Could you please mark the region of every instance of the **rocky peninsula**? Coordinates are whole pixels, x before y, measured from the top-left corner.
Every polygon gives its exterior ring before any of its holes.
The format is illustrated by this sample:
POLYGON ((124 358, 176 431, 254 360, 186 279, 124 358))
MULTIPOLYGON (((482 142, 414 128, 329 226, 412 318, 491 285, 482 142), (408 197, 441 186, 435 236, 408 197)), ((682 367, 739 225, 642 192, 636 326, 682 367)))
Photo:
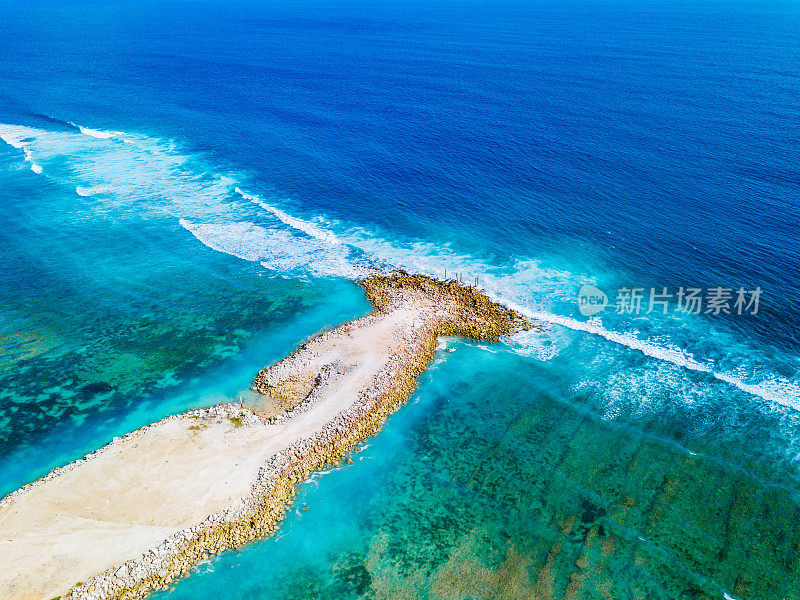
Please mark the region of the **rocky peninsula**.
POLYGON ((7 600, 93 600, 142 598, 155 589, 164 589, 201 559, 274 533, 294 497, 295 486, 316 471, 342 462, 355 446, 379 430, 386 417, 408 399, 419 375, 433 359, 438 336, 460 336, 490 342, 532 326, 516 313, 492 301, 475 287, 403 273, 370 276, 359 282, 375 311, 308 340, 286 359, 259 372, 252 386, 263 399, 249 404, 225 404, 172 416, 112 441, 108 445, 8 495, 0 501, 0 598, 7 600))

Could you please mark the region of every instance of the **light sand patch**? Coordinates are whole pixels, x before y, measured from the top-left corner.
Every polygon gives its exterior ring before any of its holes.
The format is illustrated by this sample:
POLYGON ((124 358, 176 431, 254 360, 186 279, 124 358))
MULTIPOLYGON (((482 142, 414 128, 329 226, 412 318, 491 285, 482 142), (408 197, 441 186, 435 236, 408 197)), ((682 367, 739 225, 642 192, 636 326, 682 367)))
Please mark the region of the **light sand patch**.
POLYGON ((328 463, 341 461, 353 446, 378 430, 384 419, 410 395, 417 377, 432 358, 438 335, 463 335, 491 341, 524 325, 517 315, 490 302, 474 288, 402 274, 389 277, 374 277, 362 282, 377 312, 315 337, 288 358, 258 373, 253 388, 273 399, 262 406, 223 405, 168 418, 129 435, 0 500, 0 597, 4 600, 47 600, 60 595, 70 599, 139 598, 186 573, 196 560, 274 532, 294 492, 294 485, 328 463))

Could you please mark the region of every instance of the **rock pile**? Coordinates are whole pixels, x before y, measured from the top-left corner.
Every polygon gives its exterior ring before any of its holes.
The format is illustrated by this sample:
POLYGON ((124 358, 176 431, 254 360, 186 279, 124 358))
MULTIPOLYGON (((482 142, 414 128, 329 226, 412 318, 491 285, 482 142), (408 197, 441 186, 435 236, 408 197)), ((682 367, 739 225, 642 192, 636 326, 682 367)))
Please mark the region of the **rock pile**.
MULTIPOLYGON (((532 326, 516 313, 491 301, 477 289, 451 281, 439 281, 423 276, 398 273, 369 277, 359 282, 376 311, 365 319, 377 319, 410 301, 425 303, 419 321, 395 334, 399 350, 390 356, 387 364, 374 377, 371 385, 361 390, 358 399, 340 412, 312 437, 300 440, 272 457, 261 469, 249 495, 223 512, 211 515, 199 524, 175 534, 139 557, 102 573, 83 585, 75 587, 66 595, 65 600, 140 599, 153 590, 166 588, 177 578, 187 573, 193 564, 216 553, 271 534, 276 531, 294 497, 296 485, 306 480, 312 472, 342 463, 355 446, 379 431, 385 419, 406 401, 415 388, 417 378, 434 357, 438 335, 460 335, 479 340, 491 341, 532 326)), ((290 357, 259 373, 252 389, 269 394, 286 379, 301 375, 304 345, 290 357)), ((288 419, 309 407, 332 373, 323 371, 311 384, 310 391, 303 397, 305 387, 299 386, 295 392, 299 396, 286 413, 269 421, 288 419)), ((248 425, 264 426, 255 414, 234 404, 219 406, 186 414, 236 416, 248 425)), ((319 340, 351 331, 352 323, 315 338, 319 340)))
POLYGON ((386 275, 373 275, 358 282, 365 291, 367 299, 379 311, 384 311, 414 295, 425 297, 442 309, 434 326, 436 335, 457 335, 480 341, 496 341, 502 337, 511 335, 519 331, 532 329, 537 327, 518 313, 491 300, 477 288, 470 285, 465 285, 455 280, 442 281, 422 275, 410 275, 402 271, 386 275))

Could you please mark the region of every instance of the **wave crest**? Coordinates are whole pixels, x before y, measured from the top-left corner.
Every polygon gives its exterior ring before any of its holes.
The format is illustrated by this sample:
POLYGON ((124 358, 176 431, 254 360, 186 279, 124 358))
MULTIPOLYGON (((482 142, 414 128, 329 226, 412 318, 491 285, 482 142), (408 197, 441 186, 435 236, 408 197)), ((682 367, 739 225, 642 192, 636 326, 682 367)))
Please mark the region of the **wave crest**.
MULTIPOLYGON (((295 216, 259 195, 242 191, 242 179, 224 174, 209 175, 207 168, 199 172, 195 166, 203 158, 180 152, 174 143, 139 135, 78 127, 80 132, 49 132, 16 125, 0 125, 0 139, 23 152, 35 172, 42 172, 33 155, 45 161, 58 156, 70 171, 52 175, 84 197, 115 190, 109 201, 128 205, 134 211, 155 210, 173 215, 196 239, 214 250, 259 263, 278 274, 296 277, 361 277, 371 268, 397 268, 438 277, 463 273, 467 282, 477 275, 480 284, 492 298, 553 327, 606 340, 614 345, 608 352, 634 350, 651 359, 707 376, 770 403, 800 409, 800 386, 795 381, 765 374, 770 370, 744 352, 740 353, 747 365, 724 369, 710 360, 702 360, 671 343, 639 338, 637 332, 620 332, 606 326, 601 320, 583 321, 559 313, 550 308, 569 299, 585 281, 572 273, 544 268, 534 260, 520 259, 511 265, 499 266, 430 242, 394 239, 360 227, 295 216), (758 378, 741 374, 765 373, 758 378), (129 144, 118 143, 121 134, 129 144)), ((556 335, 552 344, 544 346, 537 340, 515 339, 509 348, 540 360, 550 360, 571 341, 556 335)), ((665 325, 660 338, 671 339, 672 332, 665 325)))

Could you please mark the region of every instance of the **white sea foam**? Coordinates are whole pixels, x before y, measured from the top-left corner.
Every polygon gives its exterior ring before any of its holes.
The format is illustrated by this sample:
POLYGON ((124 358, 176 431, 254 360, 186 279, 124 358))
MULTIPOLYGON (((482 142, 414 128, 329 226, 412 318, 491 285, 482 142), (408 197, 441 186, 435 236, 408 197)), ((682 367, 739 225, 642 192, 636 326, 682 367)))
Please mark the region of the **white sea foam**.
MULTIPOLYGON (((619 332, 606 328, 598 317, 586 322, 522 304, 509 298, 522 296, 549 297, 564 297, 566 291, 588 282, 567 272, 542 268, 538 262, 530 260, 519 261, 510 272, 499 273, 497 268, 480 262, 467 255, 461 255, 427 243, 419 242, 401 246, 370 234, 362 229, 356 229, 336 235, 326 232, 308 232, 303 226, 309 222, 299 220, 249 194, 245 194, 237 187, 237 193, 276 214, 281 221, 322 241, 348 245, 365 253, 366 260, 380 266, 389 266, 440 277, 446 270, 452 278, 458 272, 466 282, 470 282, 473 275, 477 276, 480 284, 493 299, 535 320, 600 337, 615 344, 641 353, 653 359, 666 362, 684 369, 704 373, 768 402, 800 410, 800 386, 784 378, 770 378, 757 383, 749 383, 728 373, 716 371, 712 362, 702 362, 681 348, 637 337, 635 332, 619 332)), ((544 346, 541 336, 527 336, 523 334, 515 338, 515 349, 518 353, 542 360, 551 360, 567 342, 563 339, 544 346)), ((330 274, 346 273, 347 269, 326 270, 330 274)), ((317 265, 313 271, 321 272, 317 265)), ((354 273, 363 273, 355 268, 354 273)))
POLYGON ((332 245, 339 245, 340 243, 336 236, 332 233, 306 220, 297 218, 274 206, 269 204, 259 197, 243 192, 239 187, 235 187, 234 191, 246 199, 258 205, 274 215, 284 223, 293 228, 302 231, 306 234, 332 245))
POLYGON ((24 149, 29 145, 30 141, 40 134, 46 133, 40 130, 24 126, 5 124, 0 124, 0 138, 7 144, 17 149, 24 149))
POLYGON ((518 354, 542 361, 549 361, 559 354, 561 350, 566 344, 564 340, 560 338, 558 329, 545 332, 533 331, 521 332, 515 335, 512 339, 508 341, 508 345, 518 354))
MULTIPOLYGON (((571 297, 573 291, 586 281, 567 272, 543 268, 538 262, 525 259, 504 267, 490 264, 440 245, 418 241, 390 240, 373 231, 294 216, 279 207, 280 202, 243 191, 235 178, 197 172, 192 165, 201 162, 194 156, 182 153, 172 143, 133 134, 78 127, 82 133, 55 132, 11 125, 0 125, 0 138, 12 147, 24 150, 33 170, 37 172, 30 151, 45 160, 60 156, 72 175, 61 176, 83 197, 114 189, 114 197, 108 200, 138 213, 150 210, 171 213, 197 239, 210 248, 262 264, 270 270, 293 276, 337 276, 355 278, 364 274, 363 264, 398 268, 439 277, 461 273, 465 283, 478 276, 480 285, 495 299, 532 318, 571 331, 588 334, 679 368, 702 373, 766 401, 800 410, 800 385, 781 377, 748 375, 747 369, 733 374, 710 361, 698 360, 690 353, 659 340, 641 339, 636 332, 620 332, 608 328, 598 319, 587 322, 550 312, 547 307, 571 297), (252 210, 236 202, 238 196, 277 219, 273 222, 262 221, 252 210), (126 144, 114 143, 122 136, 126 144)), ((549 345, 539 336, 518 336, 508 346, 515 351, 542 360, 552 360, 569 342, 569 336, 549 332, 549 345)))
POLYGON ((24 160, 31 163, 30 167, 33 172, 37 174, 41 174, 43 170, 41 166, 34 162, 33 156, 31 151, 28 147, 23 147, 24 160))
POLYGON ((784 378, 768 379, 755 384, 746 382, 729 374, 716 371, 713 364, 699 362, 690 354, 678 348, 656 344, 648 340, 638 339, 635 335, 617 332, 606 328, 596 320, 587 322, 539 310, 532 310, 513 302, 507 302, 501 296, 494 299, 531 318, 544 322, 591 334, 636 351, 656 360, 664 361, 685 369, 708 374, 719 380, 732 385, 744 392, 761 398, 769 402, 800 410, 800 386, 784 378))
MULTIPOLYGON (((363 229, 347 234, 339 234, 339 240, 363 250, 378 263, 435 276, 442 276, 446 268, 449 277, 461 272, 463 281, 470 283, 473 276, 477 276, 480 284, 492 299, 518 311, 522 314, 538 321, 599 337, 625 348, 639 352, 653 359, 665 362, 687 370, 703 373, 768 402, 800 410, 800 385, 784 378, 770 377, 756 383, 751 383, 729 373, 719 371, 711 361, 701 362, 688 352, 669 343, 638 338, 636 332, 619 332, 606 328, 599 318, 583 321, 557 314, 528 304, 534 298, 539 298, 537 304, 554 299, 570 299, 570 292, 589 281, 562 271, 542 268, 538 262, 530 260, 518 261, 510 271, 503 271, 467 256, 451 252, 444 248, 422 243, 400 246, 367 234, 363 229)), ((550 345, 543 345, 540 336, 517 335, 512 345, 516 352, 542 360, 549 360, 558 354, 567 340, 556 340, 550 345)))
POLYGON ((77 126, 82 134, 99 139, 107 139, 121 135, 122 135, 122 132, 100 130, 83 127, 79 125, 74 125, 77 126))
POLYGON ((80 196, 87 197, 107 192, 110 188, 106 185, 100 185, 96 186, 76 186, 76 193, 80 196))
MULTIPOLYGON (((414 244, 409 249, 397 246, 383 240, 368 237, 361 229, 357 235, 339 235, 346 243, 360 248, 378 260, 411 271, 440 277, 446 268, 451 278, 457 271, 468 284, 475 274, 492 299, 518 311, 522 314, 538 321, 597 336, 623 347, 639 352, 653 359, 666 362, 684 369, 708 374, 718 380, 734 386, 740 390, 769 402, 800 410, 800 385, 784 378, 768 378, 756 383, 749 383, 734 375, 717 370, 712 362, 701 362, 683 349, 665 343, 638 338, 635 332, 619 332, 606 328, 598 317, 586 322, 553 313, 519 301, 520 297, 545 299, 570 298, 564 291, 575 289, 588 281, 563 271, 544 269, 534 260, 519 261, 510 272, 503 273, 470 257, 450 252, 443 248, 420 243, 414 244)), ((516 352, 543 360, 549 360, 558 354, 565 341, 557 342, 543 347, 541 337, 523 335, 516 336, 514 345, 516 352)))
POLYGON ((257 261, 264 255, 261 246, 265 245, 269 237, 266 230, 251 223, 230 223, 221 225, 198 223, 194 223, 186 219, 179 219, 180 225, 190 232, 205 245, 214 250, 232 255, 247 261, 257 261))
POLYGON ((332 276, 355 278, 359 276, 358 267, 350 262, 344 253, 338 249, 327 246, 315 238, 299 237, 289 231, 265 228, 248 222, 214 223, 198 223, 182 218, 179 223, 205 245, 217 251, 226 253, 248 261, 259 261, 265 268, 282 273, 301 274, 305 272, 315 277, 332 276))
POLYGON ((669 348, 654 344, 649 341, 640 339, 630 334, 621 333, 607 329, 597 320, 584 322, 573 318, 562 316, 539 310, 532 310, 512 302, 505 302, 502 297, 496 299, 503 302, 528 317, 544 322, 559 325, 575 331, 581 331, 598 336, 615 343, 640 352, 652 358, 666 361, 681 367, 697 371, 712 373, 711 367, 695 360, 691 355, 676 348, 669 348))
POLYGON ((21 149, 24 148, 24 144, 22 141, 22 137, 9 132, 0 133, 0 137, 4 142, 13 147, 17 149, 21 149))
POLYGON ((26 140, 30 140, 38 131, 31 128, 0 124, 0 138, 6 143, 14 148, 23 150, 24 160, 31 163, 30 168, 35 174, 41 174, 43 170, 42 166, 34 162, 31 150, 26 144, 26 140))

